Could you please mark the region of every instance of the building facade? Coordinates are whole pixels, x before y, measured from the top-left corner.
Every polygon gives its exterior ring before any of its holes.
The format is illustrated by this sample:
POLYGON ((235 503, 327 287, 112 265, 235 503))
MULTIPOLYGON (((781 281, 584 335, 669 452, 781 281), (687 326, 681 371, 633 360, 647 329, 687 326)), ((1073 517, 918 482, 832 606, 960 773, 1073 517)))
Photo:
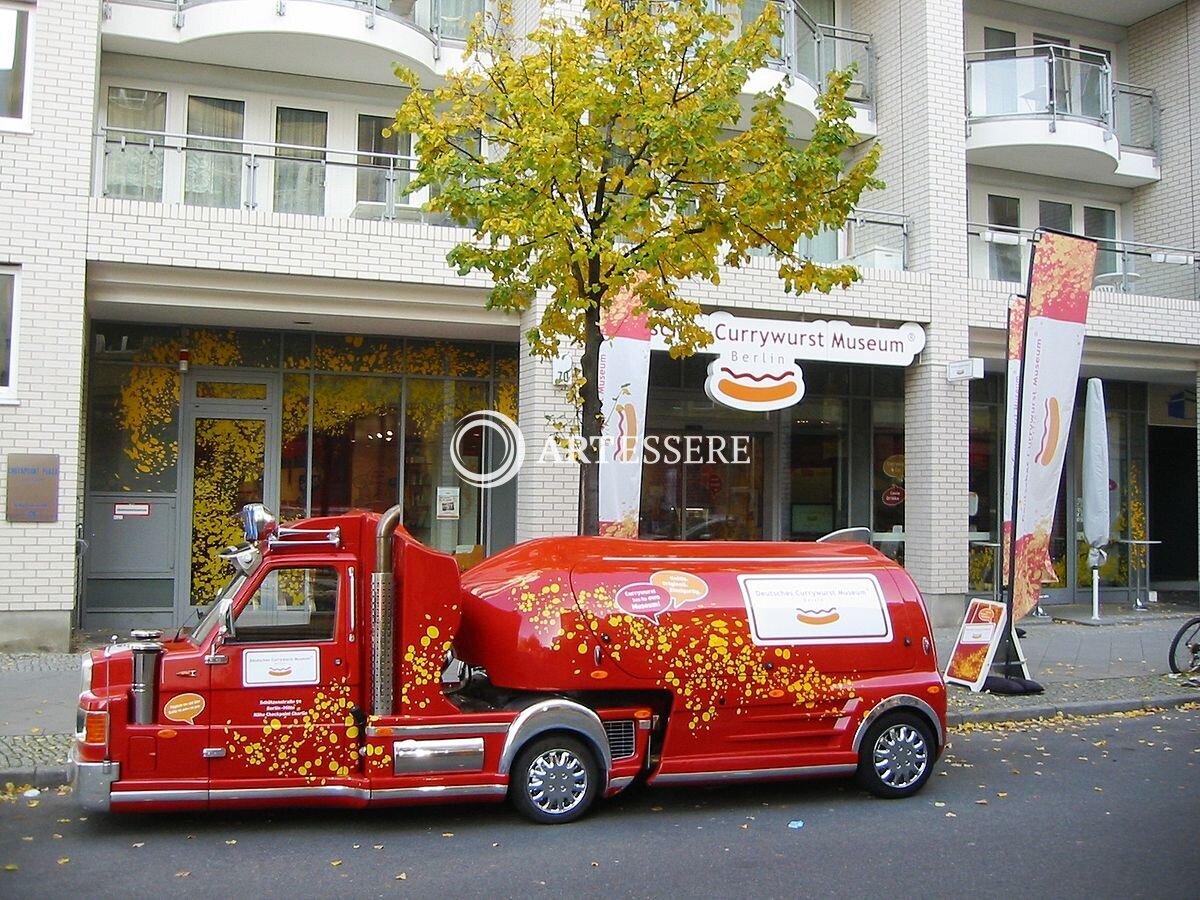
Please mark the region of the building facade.
MULTIPOLYGON (((471 233, 422 211, 423 193, 408 191, 414 147, 405 135, 381 133, 404 94, 390 72, 398 59, 432 85, 462 60, 462 36, 483 0, 0 0, 0 498, 0 649, 67 646, 71 630, 183 625, 225 577, 216 553, 239 538, 233 512, 251 498, 295 516, 404 504, 405 526, 443 551, 495 550, 519 540, 576 529, 575 473, 535 455, 505 487, 479 491, 456 476, 450 444, 456 421, 477 408, 509 413, 536 448, 568 408, 552 364, 531 358, 520 334, 537 320, 487 310, 484 278, 457 275, 444 256, 471 233)), ((860 150, 881 142, 883 189, 869 193, 845 229, 813 240, 813 257, 854 261, 863 279, 845 292, 789 298, 766 259, 694 290, 706 309, 751 318, 923 326, 926 345, 912 364, 806 363, 804 400, 789 409, 754 414, 716 406, 703 392, 707 359, 651 358, 648 433, 747 437, 747 463, 657 463, 643 472, 641 535, 648 539, 809 539, 839 526, 870 525, 880 549, 903 560, 941 621, 956 621, 968 593, 990 590, 1001 495, 1006 315, 1011 295, 1023 290, 1035 228, 1057 228, 1101 241, 1079 381, 1102 378, 1108 403, 1113 549, 1101 575, 1106 603, 1129 603, 1141 572, 1155 589, 1196 590, 1198 545, 1196 392, 1200 378, 1200 173, 1194 154, 1200 103, 1189 91, 1200 42, 1198 0, 1008 3, 1001 0, 783 0, 787 34, 777 61, 751 84, 787 77, 787 106, 800 134, 816 118, 815 97, 829 66, 859 65, 852 96, 860 150), (948 364, 982 358, 982 378, 950 379, 948 364)), ((1070 602, 1091 584, 1079 522, 1082 415, 1076 416, 1051 545, 1057 581, 1047 584, 1047 602, 1070 602)), ((480 467, 499 451, 483 436, 453 447, 480 467)), ((521 0, 516 27, 529 28, 541 6, 521 0)))

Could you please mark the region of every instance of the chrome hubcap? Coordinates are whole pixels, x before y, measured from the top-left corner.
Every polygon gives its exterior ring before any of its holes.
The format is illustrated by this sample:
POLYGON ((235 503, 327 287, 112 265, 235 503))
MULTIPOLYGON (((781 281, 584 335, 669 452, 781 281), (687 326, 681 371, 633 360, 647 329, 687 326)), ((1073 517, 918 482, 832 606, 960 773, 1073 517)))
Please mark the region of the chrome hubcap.
POLYGON ((569 811, 582 802, 588 787, 586 768, 578 757, 569 751, 561 749, 552 749, 544 752, 535 758, 529 765, 527 787, 529 798, 537 808, 547 813, 561 814, 569 811))
POLYGON ((925 771, 929 761, 927 744, 920 731, 908 724, 897 724, 885 730, 878 738, 874 747, 873 762, 876 773, 883 783, 894 788, 906 788, 917 782, 925 771))

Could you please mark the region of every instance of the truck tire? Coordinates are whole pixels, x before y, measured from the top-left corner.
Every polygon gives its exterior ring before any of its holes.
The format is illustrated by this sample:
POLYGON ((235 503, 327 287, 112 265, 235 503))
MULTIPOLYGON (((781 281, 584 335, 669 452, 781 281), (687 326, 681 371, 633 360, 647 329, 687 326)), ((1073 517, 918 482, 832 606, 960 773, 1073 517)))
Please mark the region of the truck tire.
POLYGON ((594 753, 578 738, 560 734, 538 737, 525 746, 517 756, 510 774, 509 794, 514 807, 525 817, 538 824, 559 824, 573 821, 587 812, 600 790, 601 773, 594 753))
POLYGON ((930 777, 935 760, 936 750, 933 735, 927 723, 917 714, 902 711, 885 715, 870 727, 860 748, 857 776, 861 785, 876 796, 888 799, 905 797, 916 793, 930 777))

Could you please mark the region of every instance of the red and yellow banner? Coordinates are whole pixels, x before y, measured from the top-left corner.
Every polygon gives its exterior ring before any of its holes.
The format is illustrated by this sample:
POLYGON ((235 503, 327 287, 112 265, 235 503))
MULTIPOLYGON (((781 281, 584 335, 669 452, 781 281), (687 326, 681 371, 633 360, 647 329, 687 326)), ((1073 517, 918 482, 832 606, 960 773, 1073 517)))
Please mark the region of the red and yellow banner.
POLYGON ((632 288, 625 288, 601 312, 601 329, 604 339, 601 345, 598 368, 598 389, 604 418, 603 422, 599 474, 599 535, 633 538, 638 537, 642 470, 641 447, 644 440, 651 338, 646 313, 637 311, 638 297, 632 288))
POLYGON ((1013 621, 1019 620, 1037 606, 1041 584, 1056 577, 1050 565, 1049 544, 1067 440, 1070 430, 1097 248, 1093 240, 1052 232, 1042 232, 1034 248, 1027 299, 1020 304, 1024 309, 1010 311, 1009 360, 1009 435, 1005 461, 1016 470, 1006 476, 1006 514, 1003 559, 1013 561, 1010 583, 1013 621), (1015 485, 1015 502, 1007 496, 1015 485))

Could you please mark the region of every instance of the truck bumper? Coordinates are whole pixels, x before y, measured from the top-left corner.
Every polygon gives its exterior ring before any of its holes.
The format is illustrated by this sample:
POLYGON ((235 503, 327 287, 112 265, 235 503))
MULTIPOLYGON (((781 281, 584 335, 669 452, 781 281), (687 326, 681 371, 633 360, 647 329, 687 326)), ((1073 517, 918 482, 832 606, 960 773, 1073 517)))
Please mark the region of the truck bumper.
POLYGON ((111 805, 111 785, 119 779, 119 763, 110 761, 100 762, 86 762, 78 760, 73 747, 68 767, 74 796, 85 810, 99 812, 109 812, 111 805))

